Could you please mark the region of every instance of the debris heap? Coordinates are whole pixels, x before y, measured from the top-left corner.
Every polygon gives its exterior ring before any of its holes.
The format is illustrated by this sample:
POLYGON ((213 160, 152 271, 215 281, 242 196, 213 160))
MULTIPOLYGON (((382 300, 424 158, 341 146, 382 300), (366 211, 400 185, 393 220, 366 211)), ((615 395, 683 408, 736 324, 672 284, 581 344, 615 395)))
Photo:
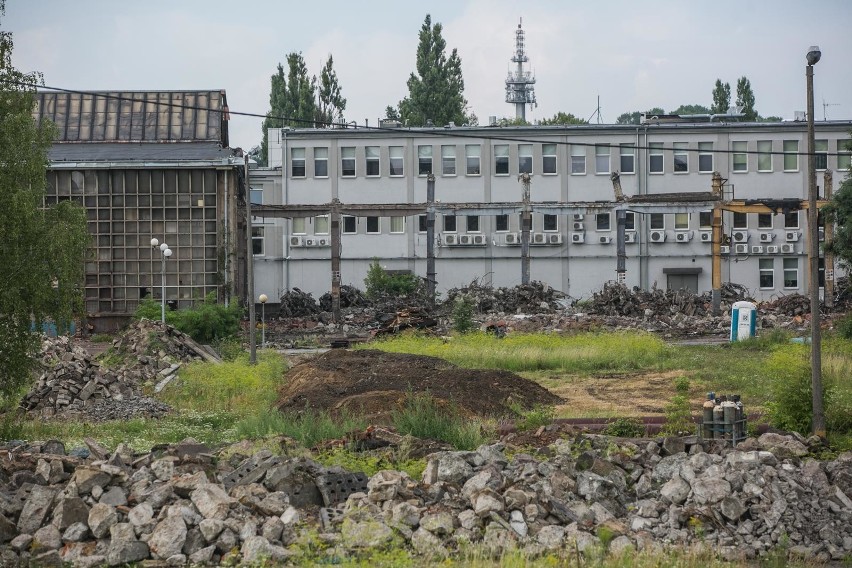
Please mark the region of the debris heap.
POLYGON ((522 284, 509 288, 495 288, 491 286, 486 286, 475 281, 467 286, 460 288, 454 288, 448 291, 446 304, 452 306, 458 297, 462 297, 472 300, 475 304, 477 313, 532 313, 551 312, 565 307, 571 303, 565 294, 540 281, 534 281, 526 285, 522 284))
POLYGON ((294 288, 282 294, 280 301, 279 316, 288 318, 295 317, 304 317, 318 314, 320 310, 317 302, 310 293, 303 292, 298 288, 294 288))

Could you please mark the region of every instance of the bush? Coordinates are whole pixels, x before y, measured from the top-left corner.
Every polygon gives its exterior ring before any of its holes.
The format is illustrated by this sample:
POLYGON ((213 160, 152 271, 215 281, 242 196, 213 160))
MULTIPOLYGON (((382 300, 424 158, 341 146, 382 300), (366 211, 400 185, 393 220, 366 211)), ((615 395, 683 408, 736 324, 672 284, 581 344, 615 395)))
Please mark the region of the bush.
POLYGON ((456 332, 463 334, 472 331, 475 327, 473 320, 474 303, 470 298, 463 296, 459 296, 454 303, 452 311, 453 327, 456 332))
MULTIPOLYGON (((233 303, 227 307, 217 302, 215 292, 211 292, 203 300, 192 307, 176 311, 166 310, 166 323, 189 335, 195 340, 201 343, 211 343, 217 340, 236 336, 240 330, 240 322, 243 311, 239 304, 233 303)), ((161 304, 151 299, 142 299, 134 315, 136 319, 146 318, 157 321, 161 319, 161 304)))
POLYGON ((368 271, 367 276, 364 281, 366 289, 366 296, 372 299, 376 299, 390 296, 391 297, 408 296, 414 293, 418 288, 420 280, 416 275, 410 274, 390 274, 380 265, 377 259, 374 259, 368 271))
POLYGON ((644 423, 639 418, 619 418, 607 424, 602 433, 609 436, 631 438, 644 437, 646 430, 644 423))
POLYGON ((811 428, 812 406, 811 371, 808 356, 810 349, 806 346, 791 346, 774 351, 767 361, 767 368, 771 377, 770 390, 770 401, 766 404, 770 423, 776 428, 804 433, 808 433, 811 428))
POLYGON ((837 321, 836 326, 837 333, 843 338, 848 340, 852 340, 852 314, 848 314, 837 321))

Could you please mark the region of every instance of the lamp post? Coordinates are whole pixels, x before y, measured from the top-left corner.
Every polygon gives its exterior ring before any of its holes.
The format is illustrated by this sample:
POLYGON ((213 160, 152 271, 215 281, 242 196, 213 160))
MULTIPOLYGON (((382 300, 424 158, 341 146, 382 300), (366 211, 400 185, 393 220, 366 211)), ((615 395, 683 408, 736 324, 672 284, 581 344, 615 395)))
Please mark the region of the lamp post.
POLYGON ((825 438, 825 423, 823 405, 823 393, 821 377, 821 341, 819 287, 819 247, 817 195, 815 157, 813 67, 821 58, 821 52, 818 46, 811 46, 808 51, 806 72, 807 88, 808 200, 809 260, 810 309, 811 315, 811 353, 812 375, 812 430, 815 435, 825 438))
POLYGON ((165 242, 161 243, 155 238, 151 238, 151 247, 158 248, 161 252, 161 320, 164 325, 166 321, 165 316, 166 295, 165 292, 165 264, 168 257, 172 256, 173 252, 172 251, 165 242))
POLYGON ((262 343, 261 347, 265 350, 265 304, 268 300, 268 296, 265 294, 261 294, 258 299, 261 304, 262 308, 262 343))

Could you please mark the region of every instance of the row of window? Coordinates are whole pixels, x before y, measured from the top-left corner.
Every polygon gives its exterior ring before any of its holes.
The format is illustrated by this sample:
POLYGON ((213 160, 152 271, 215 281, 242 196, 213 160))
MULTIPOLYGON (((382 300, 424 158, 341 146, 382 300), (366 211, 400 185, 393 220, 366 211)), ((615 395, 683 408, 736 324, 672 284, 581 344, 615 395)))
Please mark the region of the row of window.
MULTIPOLYGON (((758 260, 759 280, 759 285, 761 289, 775 289, 775 259, 771 258, 762 258, 758 260)), ((799 287, 798 262, 798 258, 781 258, 782 266, 783 288, 795 289, 799 287)), ((820 285, 823 285, 824 272, 820 271, 820 285)))
MULTIPOLYGON (((780 150, 772 140, 756 141, 750 150, 748 141, 735 141, 731 143, 731 166, 734 173, 747 172, 749 167, 748 152, 756 152, 757 172, 772 172, 776 166, 773 152, 784 152, 780 155, 783 172, 799 171, 799 140, 782 140, 780 150)), ((685 174, 690 172, 690 153, 697 153, 697 173, 710 173, 714 171, 714 142, 697 142, 697 148, 690 148, 687 142, 675 142, 667 150, 662 142, 650 142, 648 150, 648 171, 652 174, 662 174, 666 172, 665 153, 670 150, 672 157, 672 173, 685 174)), ((611 173, 611 154, 617 150, 619 171, 624 174, 636 174, 636 148, 634 144, 623 144, 616 146, 594 145, 594 174, 607 174, 611 173)), ((557 175, 557 143, 542 143, 539 170, 534 172, 533 144, 517 144, 517 173, 557 175)), ((481 146, 477 144, 464 145, 463 174, 469 176, 481 176, 481 146)), ((441 145, 440 150, 441 176, 459 176, 456 145, 441 145)), ((570 152, 570 175, 583 175, 587 173, 587 155, 592 146, 572 145, 570 152)), ((405 173, 404 146, 388 146, 387 151, 388 172, 391 177, 403 177, 405 173)), ((365 146, 364 151, 364 170, 367 177, 381 177, 381 146, 365 146)), ((341 177, 352 178, 358 175, 356 147, 341 147, 340 152, 340 165, 341 177)), ((494 144, 494 175, 510 175, 510 148, 508 144, 494 144)), ((418 145, 417 170, 419 177, 438 172, 433 169, 433 145, 418 145)), ((314 147, 313 152, 314 178, 326 178, 329 174, 329 153, 326 147, 314 147)), ((291 178, 307 178, 306 161, 306 148, 291 148, 291 178)), ((852 165, 852 144, 847 140, 837 140, 838 170, 849 170, 852 165)), ((815 140, 816 167, 819 171, 827 168, 828 140, 815 140)))

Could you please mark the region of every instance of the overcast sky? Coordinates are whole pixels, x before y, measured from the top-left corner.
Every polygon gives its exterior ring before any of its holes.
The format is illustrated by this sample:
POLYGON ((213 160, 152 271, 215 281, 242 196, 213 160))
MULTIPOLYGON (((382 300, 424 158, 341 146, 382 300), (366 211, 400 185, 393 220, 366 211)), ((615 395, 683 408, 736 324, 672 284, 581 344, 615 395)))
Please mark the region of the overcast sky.
MULTIPOLYGON (((824 56, 815 69, 816 119, 852 119, 852 2, 848 0, 593 0, 528 0, 524 2, 497 0, 432 0, 424 2, 363 0, 221 2, 217 0, 8 0, 2 28, 14 33, 13 63, 23 71, 40 70, 47 86, 86 90, 166 90, 225 89, 232 111, 264 113, 269 109, 270 77, 289 51, 302 51, 311 74, 318 74, 328 54, 333 54, 344 96, 348 99, 346 119, 375 125, 387 105, 394 105, 407 94, 406 81, 415 66, 417 34, 427 12, 444 26, 446 44, 459 50, 470 109, 485 123, 490 115, 514 117, 514 107, 504 102, 506 77, 514 47, 514 30, 522 16, 531 68, 535 72, 538 107, 527 112, 527 119, 548 118, 560 110, 588 119, 594 115, 599 95, 603 122, 614 122, 620 113, 660 106, 669 111, 684 103, 710 105, 715 78, 731 83, 733 93, 739 76, 750 78, 759 114, 792 118, 794 111, 805 109, 805 56, 808 46, 818 44, 824 56)), ((232 116, 230 145, 249 148, 260 143, 261 119, 232 116)))

